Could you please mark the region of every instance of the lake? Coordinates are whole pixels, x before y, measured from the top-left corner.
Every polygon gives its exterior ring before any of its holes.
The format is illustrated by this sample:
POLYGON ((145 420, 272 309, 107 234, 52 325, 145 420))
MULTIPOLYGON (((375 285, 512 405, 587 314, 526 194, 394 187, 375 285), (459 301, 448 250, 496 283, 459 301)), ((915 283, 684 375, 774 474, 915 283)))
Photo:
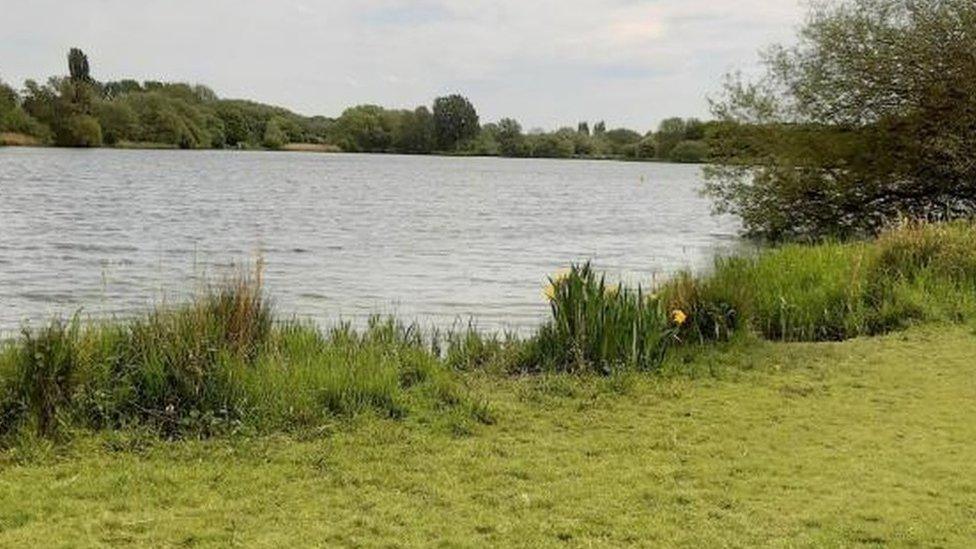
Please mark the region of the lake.
POLYGON ((526 330, 549 313, 542 292, 548 274, 573 262, 589 260, 613 277, 647 284, 679 269, 708 267, 715 255, 738 247, 736 219, 710 216, 710 202, 698 195, 702 182, 699 166, 626 162, 220 151, 161 151, 0 148, 0 331, 8 335, 26 321, 34 325, 53 315, 122 316, 144 310, 160 300, 177 300, 200 287, 201 281, 263 258, 268 289, 280 312, 329 323, 338 319, 360 323, 371 314, 391 314, 443 328, 472 318, 479 328, 526 330))

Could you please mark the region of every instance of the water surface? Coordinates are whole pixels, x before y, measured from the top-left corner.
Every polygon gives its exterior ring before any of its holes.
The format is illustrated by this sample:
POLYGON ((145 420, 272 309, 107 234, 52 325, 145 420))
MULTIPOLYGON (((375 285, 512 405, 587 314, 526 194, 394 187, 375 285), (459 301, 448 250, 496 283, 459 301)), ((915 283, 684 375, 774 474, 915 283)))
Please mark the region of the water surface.
POLYGON ((695 166, 622 162, 212 151, 151 151, 0 148, 0 330, 8 334, 27 319, 33 324, 54 314, 127 315, 163 299, 175 299, 198 286, 200 278, 263 257, 268 285, 280 311, 325 322, 343 319, 359 322, 374 313, 391 313, 429 325, 447 326, 471 318, 484 329, 529 328, 548 312, 541 294, 546 274, 575 261, 590 260, 616 277, 647 282, 679 269, 707 267, 714 255, 736 246, 736 220, 709 215, 709 202, 699 196, 701 169, 695 166))

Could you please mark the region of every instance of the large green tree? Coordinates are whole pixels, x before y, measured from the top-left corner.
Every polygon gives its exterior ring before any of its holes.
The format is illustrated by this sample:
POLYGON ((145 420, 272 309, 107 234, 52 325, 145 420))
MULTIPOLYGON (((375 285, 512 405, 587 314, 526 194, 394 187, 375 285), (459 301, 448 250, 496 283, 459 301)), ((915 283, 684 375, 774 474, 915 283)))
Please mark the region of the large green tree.
POLYGON ((774 48, 765 55, 766 75, 756 82, 731 77, 722 96, 712 107, 720 122, 711 133, 714 165, 708 169, 707 193, 715 198, 718 211, 740 215, 748 233, 778 239, 869 234, 900 218, 945 219, 976 215, 976 3, 971 0, 852 0, 814 6, 795 46, 774 48))
POLYGON ((90 69, 88 59, 81 49, 77 48, 71 48, 68 54, 68 61, 70 78, 74 81, 79 82, 91 82, 90 69))
POLYGON ((480 128, 478 114, 472 103, 464 96, 456 94, 436 98, 432 109, 438 145, 441 150, 456 150, 462 142, 476 136, 480 128))

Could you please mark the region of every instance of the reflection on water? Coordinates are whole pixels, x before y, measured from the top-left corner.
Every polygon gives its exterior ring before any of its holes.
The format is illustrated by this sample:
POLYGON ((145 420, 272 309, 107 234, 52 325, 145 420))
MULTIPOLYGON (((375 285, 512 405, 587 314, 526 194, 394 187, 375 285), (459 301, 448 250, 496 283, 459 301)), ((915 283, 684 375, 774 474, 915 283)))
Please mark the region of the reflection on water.
POLYGON ((326 322, 339 318, 359 322, 372 313, 394 313, 407 319, 444 326, 473 317, 480 328, 529 328, 547 313, 547 306, 540 294, 546 274, 571 262, 592 259, 600 269, 632 281, 649 281, 680 268, 708 266, 713 255, 737 246, 735 220, 710 216, 708 201, 698 196, 700 168, 692 166, 612 162, 202 151, 133 151, 0 148, 0 332, 16 329, 26 318, 35 322, 53 314, 122 315, 143 309, 162 298, 174 299, 196 288, 202 275, 212 275, 260 256, 266 263, 266 279, 280 311, 326 322))

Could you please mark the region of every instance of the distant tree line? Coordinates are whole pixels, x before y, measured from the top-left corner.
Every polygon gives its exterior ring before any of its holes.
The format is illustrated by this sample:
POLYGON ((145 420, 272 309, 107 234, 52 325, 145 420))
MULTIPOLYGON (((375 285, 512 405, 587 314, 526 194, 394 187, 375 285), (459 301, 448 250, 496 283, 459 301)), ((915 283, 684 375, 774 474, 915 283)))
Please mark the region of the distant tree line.
POLYGON ((282 148, 292 144, 317 144, 352 152, 441 153, 519 157, 656 159, 683 162, 704 162, 710 157, 705 138, 714 124, 692 119, 671 118, 662 122, 657 130, 643 133, 623 128, 608 129, 603 121, 590 126, 588 122, 550 132, 536 130, 525 132, 517 120, 507 118, 482 125, 475 106, 461 94, 436 98, 430 108, 424 105, 412 110, 389 109, 375 105, 359 105, 347 109, 337 118, 299 115, 283 108, 243 100, 221 99, 208 86, 127 79, 101 82, 93 78, 87 56, 75 47, 68 54, 69 76, 50 77, 44 84, 28 79, 20 92, 0 81, 0 131, 29 135, 41 142, 73 147, 124 146, 165 146, 183 148, 282 148))

